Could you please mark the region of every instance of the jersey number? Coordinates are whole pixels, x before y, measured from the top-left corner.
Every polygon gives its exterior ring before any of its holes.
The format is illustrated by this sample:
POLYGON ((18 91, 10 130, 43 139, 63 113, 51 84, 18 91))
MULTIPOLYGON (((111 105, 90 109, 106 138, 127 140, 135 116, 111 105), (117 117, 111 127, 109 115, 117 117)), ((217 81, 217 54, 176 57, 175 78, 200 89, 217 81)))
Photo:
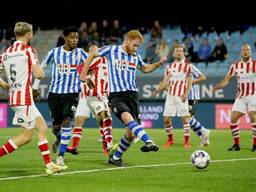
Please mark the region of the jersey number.
POLYGON ((15 82, 16 78, 16 75, 15 64, 11 64, 10 67, 10 75, 11 77, 10 78, 12 82, 15 82))

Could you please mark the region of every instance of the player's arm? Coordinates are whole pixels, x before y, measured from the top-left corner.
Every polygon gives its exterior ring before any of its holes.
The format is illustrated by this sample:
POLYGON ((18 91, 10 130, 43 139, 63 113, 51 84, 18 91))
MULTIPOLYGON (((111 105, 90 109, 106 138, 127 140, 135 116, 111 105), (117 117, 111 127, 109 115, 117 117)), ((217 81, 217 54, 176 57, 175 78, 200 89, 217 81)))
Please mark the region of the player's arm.
POLYGON ((169 75, 168 77, 166 77, 160 82, 158 86, 153 93, 153 95, 155 95, 160 92, 166 89, 168 89, 169 83, 168 84, 170 77, 169 75))
POLYGON ((167 61, 167 57, 161 57, 159 61, 157 62, 156 63, 143 65, 144 66, 137 68, 140 70, 144 73, 149 73, 154 71, 155 70, 167 61))
POLYGON ((9 89, 9 86, 7 82, 5 82, 0 76, 0 87, 4 88, 5 89, 9 89))
POLYGON ((98 47, 94 45, 90 47, 89 50, 88 56, 84 62, 84 63, 80 76, 81 81, 82 81, 86 82, 89 87, 90 88, 94 87, 94 86, 91 80, 87 78, 90 65, 93 62, 94 58, 95 58, 99 56, 98 47))
POLYGON ((228 85, 232 78, 233 77, 229 74, 227 74, 223 80, 218 83, 219 84, 214 85, 213 90, 214 91, 215 91, 224 87, 228 85))
POLYGON ((192 79, 192 84, 197 84, 201 82, 206 80, 206 76, 205 75, 201 73, 197 79, 193 80, 192 79))
POLYGON ((192 75, 191 73, 188 77, 187 86, 185 93, 181 96, 181 98, 183 102, 187 100, 190 90, 192 86, 192 75))

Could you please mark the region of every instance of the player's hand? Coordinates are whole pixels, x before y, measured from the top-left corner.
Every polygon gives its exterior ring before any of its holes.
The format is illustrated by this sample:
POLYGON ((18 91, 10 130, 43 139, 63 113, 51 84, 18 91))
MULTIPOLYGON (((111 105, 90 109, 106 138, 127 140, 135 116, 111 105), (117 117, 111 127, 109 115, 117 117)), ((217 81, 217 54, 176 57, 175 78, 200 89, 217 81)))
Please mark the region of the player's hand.
POLYGON ((90 78, 87 78, 86 81, 87 86, 91 89, 93 89, 95 86, 93 82, 90 78))
POLYGON ((161 65, 167 62, 167 57, 165 56, 163 57, 161 57, 159 61, 160 65, 161 65))
POLYGON ((152 94, 152 96, 156 96, 159 92, 160 91, 154 90, 152 94))
POLYGON ((98 57, 99 55, 98 51, 98 47, 95 45, 91 45, 89 49, 89 55, 93 56, 94 57, 98 57))
POLYGON ((186 100, 187 100, 188 96, 189 95, 185 93, 185 94, 182 95, 181 98, 184 103, 186 100))
POLYGON ((213 86, 213 92, 215 92, 219 89, 222 88, 217 84, 213 86))
POLYGON ((39 93, 38 89, 33 89, 32 92, 34 101, 39 101, 40 99, 40 91, 39 93))

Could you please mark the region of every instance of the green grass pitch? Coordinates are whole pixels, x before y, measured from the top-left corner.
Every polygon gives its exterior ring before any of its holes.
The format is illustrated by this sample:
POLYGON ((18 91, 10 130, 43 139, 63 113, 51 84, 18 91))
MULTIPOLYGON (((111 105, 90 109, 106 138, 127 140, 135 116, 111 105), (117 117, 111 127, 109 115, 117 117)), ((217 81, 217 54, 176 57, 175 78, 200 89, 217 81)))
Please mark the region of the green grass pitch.
MULTIPOLYGON (((220 192, 225 191, 230 192, 239 191, 244 192, 255 191, 256 187, 256 153, 250 151, 252 146, 252 136, 251 131, 241 131, 241 151, 235 152, 228 152, 227 150, 232 144, 232 138, 229 130, 212 130, 210 137, 210 146, 204 148, 199 147, 200 139, 191 131, 191 141, 192 147, 186 151, 183 147, 183 131, 175 128, 174 133, 175 144, 166 150, 162 146, 166 140, 166 135, 163 129, 153 129, 147 131, 160 147, 159 152, 142 153, 139 148, 144 144, 140 142, 133 144, 123 156, 124 162, 128 164, 128 168, 119 169, 112 165, 107 164, 108 158, 103 155, 101 148, 101 143, 97 142, 99 135, 98 129, 84 129, 83 137, 81 141, 80 149, 80 153, 76 156, 69 154, 65 154, 65 162, 69 167, 64 174, 53 176, 44 176, 44 165, 38 148, 36 135, 34 135, 32 143, 26 145, 9 155, 0 158, 0 192, 74 192, 96 192, 100 191, 113 192, 159 192, 163 191, 170 192, 176 191, 189 192, 203 192, 216 191, 220 192), (212 161, 206 169, 200 170, 193 167, 190 162, 190 156, 196 149, 202 149, 208 152, 212 161)), ((0 146, 9 138, 19 133, 20 129, 0 129, 0 146)), ((123 129, 113 129, 114 141, 117 143, 124 131, 123 129)), ((49 128, 48 135, 50 145, 54 138, 49 128)), ((55 159, 54 153, 52 154, 53 161, 55 159)))

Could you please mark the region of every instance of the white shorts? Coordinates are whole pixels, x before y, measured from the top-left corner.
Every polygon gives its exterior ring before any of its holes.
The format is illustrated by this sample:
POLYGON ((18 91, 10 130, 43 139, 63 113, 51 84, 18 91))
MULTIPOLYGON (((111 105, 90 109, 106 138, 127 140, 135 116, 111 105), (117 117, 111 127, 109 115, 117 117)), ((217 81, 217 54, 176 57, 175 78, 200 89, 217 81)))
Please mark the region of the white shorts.
POLYGON ((35 124, 36 120, 37 117, 42 116, 40 112, 38 110, 34 104, 30 106, 19 106, 11 107, 11 108, 15 113, 13 120, 13 125, 18 125, 27 129, 31 129, 35 128, 35 124))
POLYGON ((256 111, 256 95, 252 95, 254 96, 246 96, 241 98, 237 98, 234 103, 232 109, 232 111, 237 111, 245 114, 248 110, 248 112, 252 111, 256 111))
POLYGON ((173 117, 177 115, 178 117, 182 117, 189 116, 188 100, 184 102, 180 99, 182 98, 178 96, 169 95, 169 93, 166 98, 164 111, 163 114, 165 116, 169 116, 173 117))
POLYGON ((91 117, 90 116, 90 109, 89 109, 87 101, 85 97, 79 97, 79 101, 76 109, 75 117, 80 116, 87 118, 91 117))
POLYGON ((96 117, 97 117, 100 112, 105 111, 109 111, 108 103, 108 99, 105 97, 98 97, 92 96, 94 97, 86 97, 88 104, 88 105, 96 117))

